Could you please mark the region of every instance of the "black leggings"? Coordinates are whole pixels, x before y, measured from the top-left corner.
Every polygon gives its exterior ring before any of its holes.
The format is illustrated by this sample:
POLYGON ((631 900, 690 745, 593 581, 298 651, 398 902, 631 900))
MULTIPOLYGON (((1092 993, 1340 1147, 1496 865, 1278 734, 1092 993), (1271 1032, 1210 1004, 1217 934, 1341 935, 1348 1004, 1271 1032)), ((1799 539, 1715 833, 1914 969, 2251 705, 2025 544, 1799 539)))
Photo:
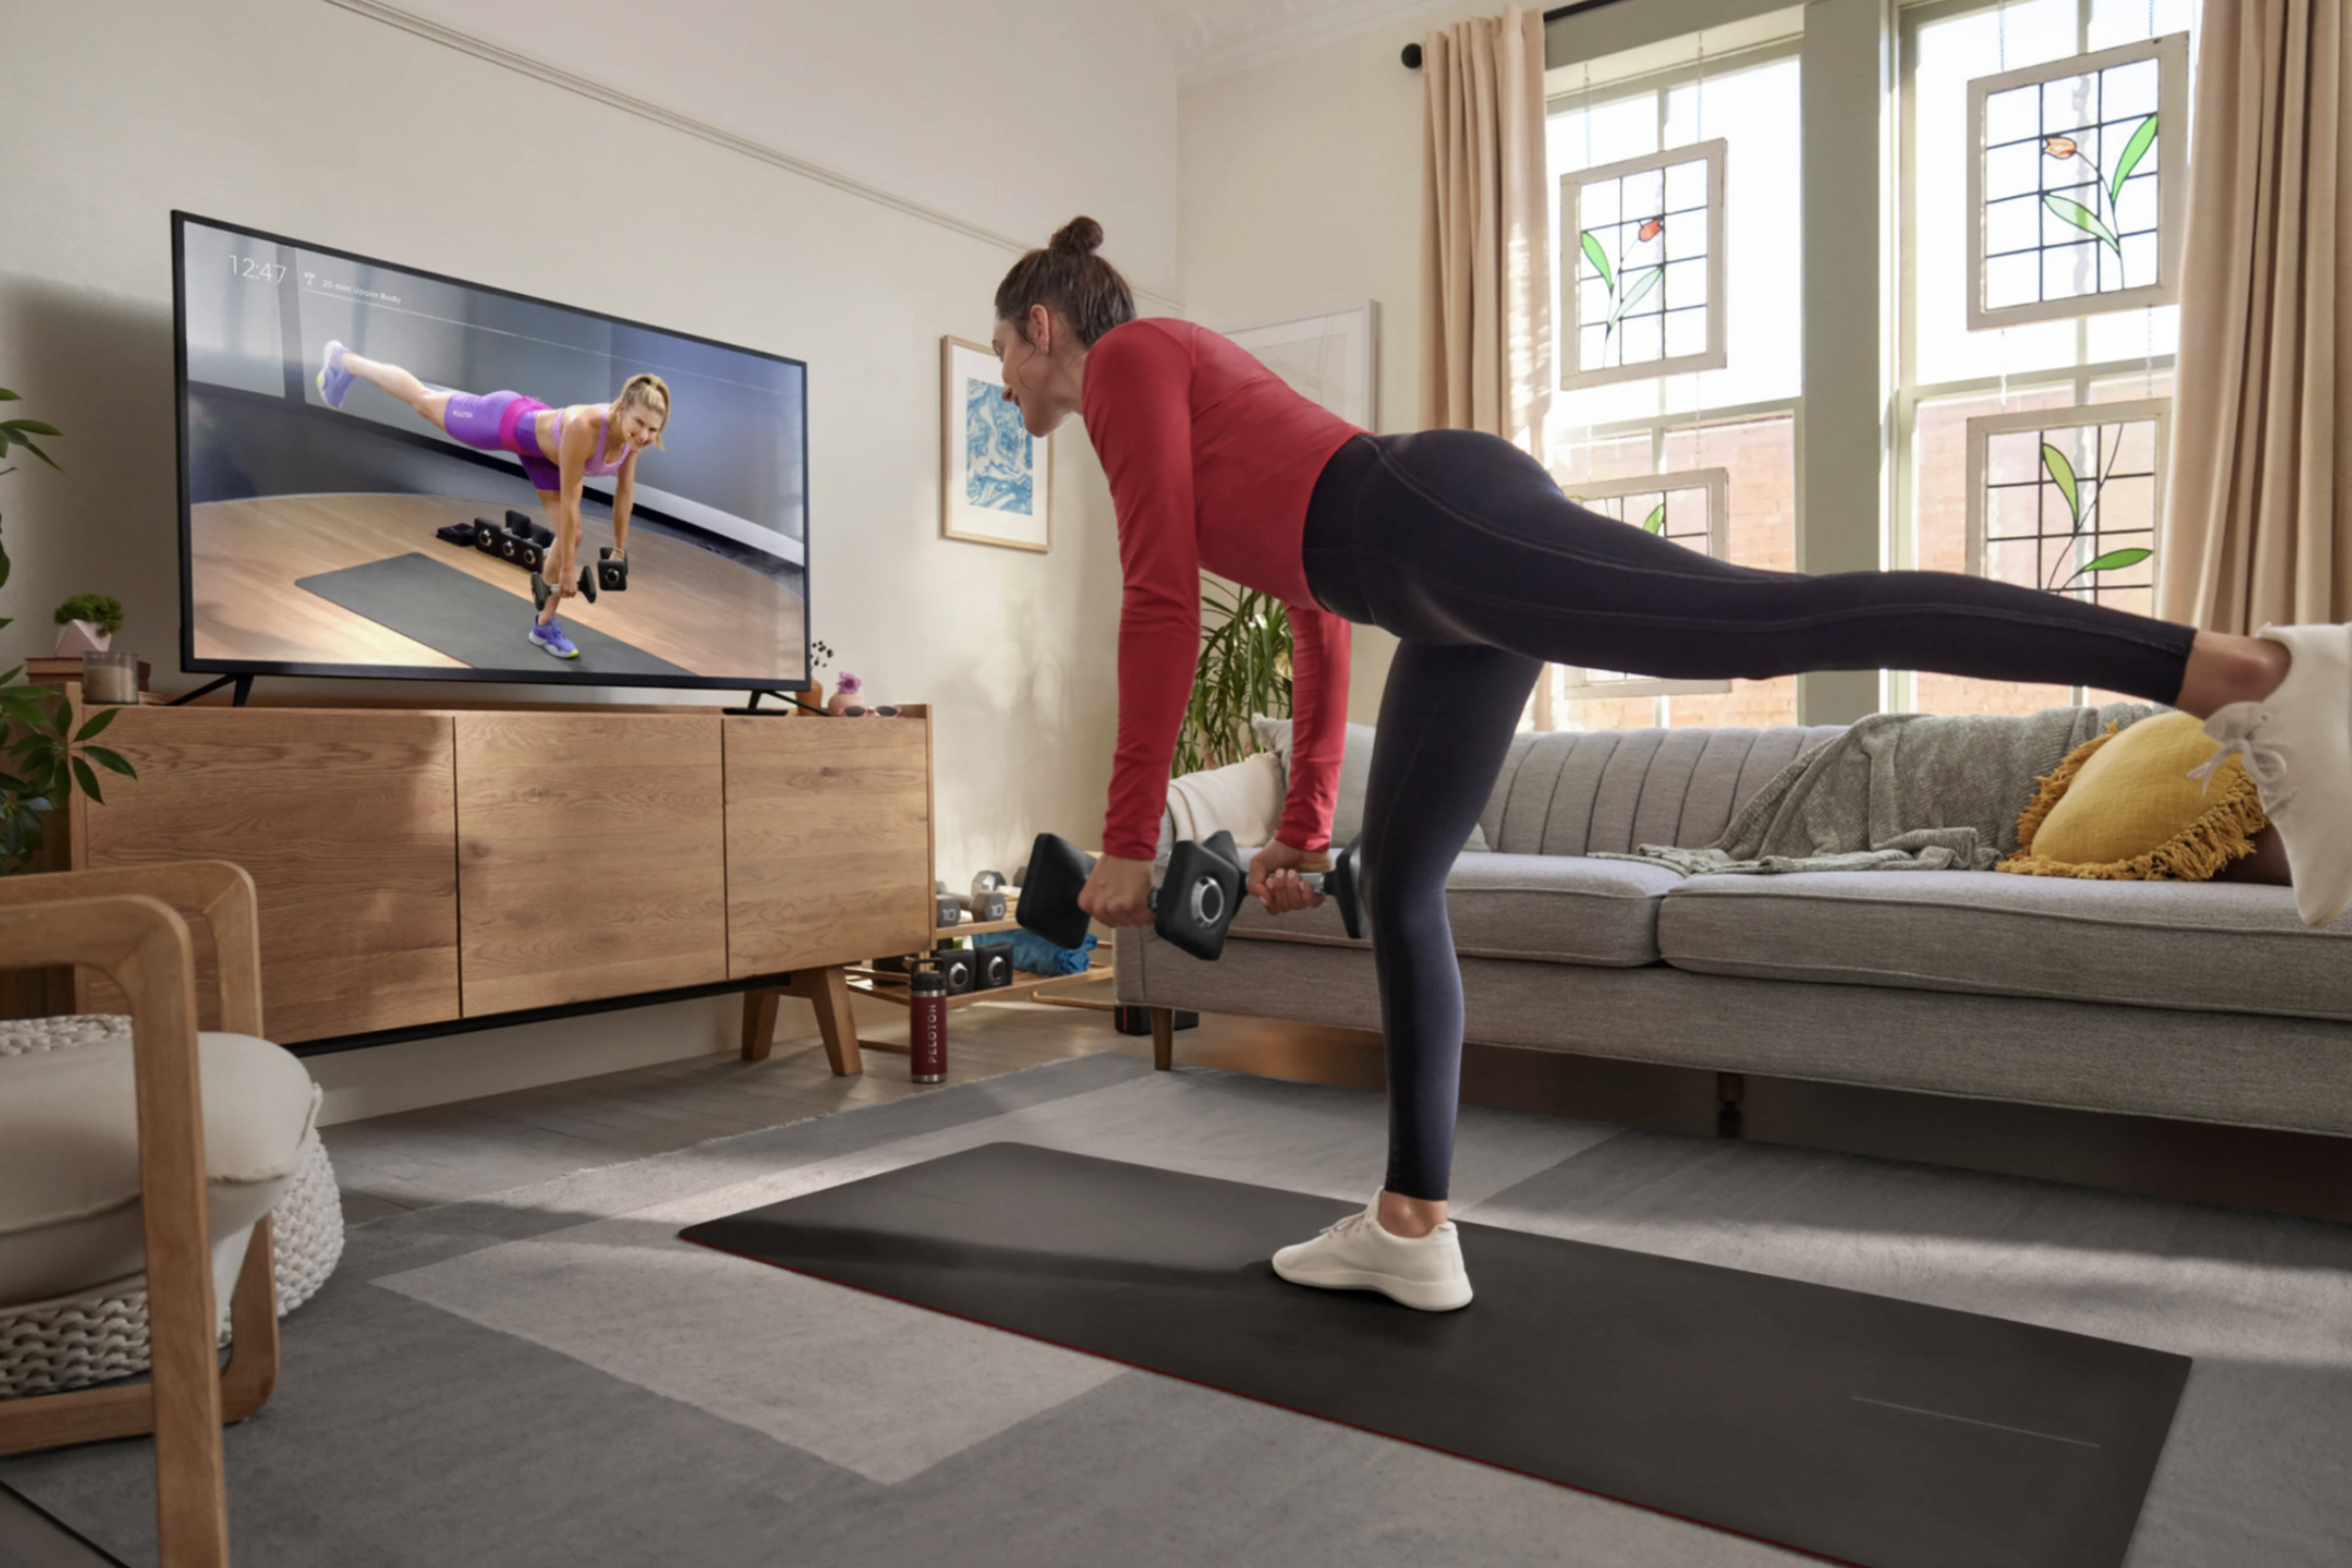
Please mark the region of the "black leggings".
POLYGON ((1361 856, 1386 1045, 1391 1124, 1387 1189, 1418 1200, 1446 1198, 1454 1131, 1463 1024, 1460 974, 1446 911, 1446 880, 1461 845, 1481 816, 1542 664, 1551 662, 1677 679, 1766 678, 1813 670, 1892 668, 2104 688, 2171 704, 2180 688, 2195 629, 1973 576, 1931 572, 1779 573, 1723 563, 1570 502, 1542 466, 1499 436, 1442 429, 1400 436, 1355 436, 1333 457, 1314 489, 1303 536, 1304 569, 1318 602, 1352 622, 1376 624, 1401 639, 1384 690, 1365 804, 1361 856))

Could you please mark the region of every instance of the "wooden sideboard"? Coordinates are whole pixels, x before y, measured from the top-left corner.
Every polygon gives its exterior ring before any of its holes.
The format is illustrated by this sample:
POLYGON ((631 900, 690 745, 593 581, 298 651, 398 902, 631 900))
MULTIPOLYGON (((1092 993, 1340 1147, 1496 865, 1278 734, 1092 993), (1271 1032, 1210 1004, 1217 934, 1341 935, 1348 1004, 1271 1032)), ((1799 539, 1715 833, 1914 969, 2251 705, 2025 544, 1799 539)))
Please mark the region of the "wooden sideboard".
MULTIPOLYGON (((246 866, 258 887, 267 1029, 282 1045, 340 1040, 662 993, 730 986, 746 990, 746 1054, 765 1055, 778 994, 814 1002, 837 1072, 859 1070, 839 966, 933 945, 931 725, 921 705, 893 719, 722 714, 714 709, 585 706, 506 709, 124 707, 101 738, 137 767, 136 780, 103 774, 104 805, 75 798, 66 825, 74 869, 218 857, 246 866)), ((122 1003, 100 974, 74 973, 75 1010, 120 1010, 122 1003)))

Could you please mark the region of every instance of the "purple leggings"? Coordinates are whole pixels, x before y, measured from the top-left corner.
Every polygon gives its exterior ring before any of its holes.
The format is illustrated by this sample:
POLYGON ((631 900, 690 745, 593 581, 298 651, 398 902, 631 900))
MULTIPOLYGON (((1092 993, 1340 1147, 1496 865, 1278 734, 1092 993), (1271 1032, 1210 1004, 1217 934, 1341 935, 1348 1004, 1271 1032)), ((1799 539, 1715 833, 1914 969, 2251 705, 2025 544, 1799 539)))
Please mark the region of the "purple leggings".
POLYGON ((510 389, 479 395, 452 392, 444 412, 443 426, 452 437, 478 450, 511 452, 520 458, 526 475, 537 490, 552 493, 561 492, 561 471, 538 448, 534 415, 550 406, 510 389))

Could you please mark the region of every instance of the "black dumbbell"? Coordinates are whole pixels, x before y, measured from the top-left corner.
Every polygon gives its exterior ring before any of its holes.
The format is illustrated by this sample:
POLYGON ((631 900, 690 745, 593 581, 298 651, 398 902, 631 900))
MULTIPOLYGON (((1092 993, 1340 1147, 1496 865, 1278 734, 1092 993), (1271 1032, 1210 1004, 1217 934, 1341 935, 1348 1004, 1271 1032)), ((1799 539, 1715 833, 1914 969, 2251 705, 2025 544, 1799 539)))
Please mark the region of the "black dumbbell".
POLYGON ((473 523, 473 541, 476 548, 484 553, 494 555, 500 554, 500 541, 504 536, 504 530, 500 525, 483 518, 474 518, 473 523))
POLYGON ((628 559, 624 556, 616 556, 612 547, 601 547, 595 569, 598 586, 609 592, 626 591, 628 585, 628 559))
MULTIPOLYGON (((1245 891, 1247 878, 1230 833, 1222 830, 1203 842, 1181 841, 1173 847, 1166 876, 1151 895, 1154 930, 1174 947, 1203 960, 1216 959, 1245 891)), ((1059 948, 1077 948, 1085 940, 1088 917, 1076 901, 1097 861, 1054 834, 1040 834, 1034 842, 1015 912, 1017 923, 1059 948)), ((1330 871, 1300 877, 1310 890, 1337 901, 1345 927, 1351 939, 1361 935, 1361 910, 1354 868, 1359 841, 1339 852, 1330 871)))

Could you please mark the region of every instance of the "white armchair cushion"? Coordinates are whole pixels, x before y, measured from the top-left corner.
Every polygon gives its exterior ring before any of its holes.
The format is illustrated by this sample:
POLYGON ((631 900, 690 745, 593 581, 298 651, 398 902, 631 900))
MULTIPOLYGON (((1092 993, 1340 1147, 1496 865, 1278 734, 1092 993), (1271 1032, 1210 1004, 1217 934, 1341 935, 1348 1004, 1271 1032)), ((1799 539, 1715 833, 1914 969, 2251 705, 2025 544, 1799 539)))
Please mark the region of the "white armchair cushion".
MULTIPOLYGON (((0 1303, 19 1303, 62 1296, 142 1272, 144 1257, 132 1046, 123 1040, 0 1057, 0 1303)), ((320 1093, 298 1058, 274 1044, 248 1036, 207 1032, 198 1040, 211 1226, 218 1255, 268 1212, 294 1177, 319 1103, 320 1093)))

